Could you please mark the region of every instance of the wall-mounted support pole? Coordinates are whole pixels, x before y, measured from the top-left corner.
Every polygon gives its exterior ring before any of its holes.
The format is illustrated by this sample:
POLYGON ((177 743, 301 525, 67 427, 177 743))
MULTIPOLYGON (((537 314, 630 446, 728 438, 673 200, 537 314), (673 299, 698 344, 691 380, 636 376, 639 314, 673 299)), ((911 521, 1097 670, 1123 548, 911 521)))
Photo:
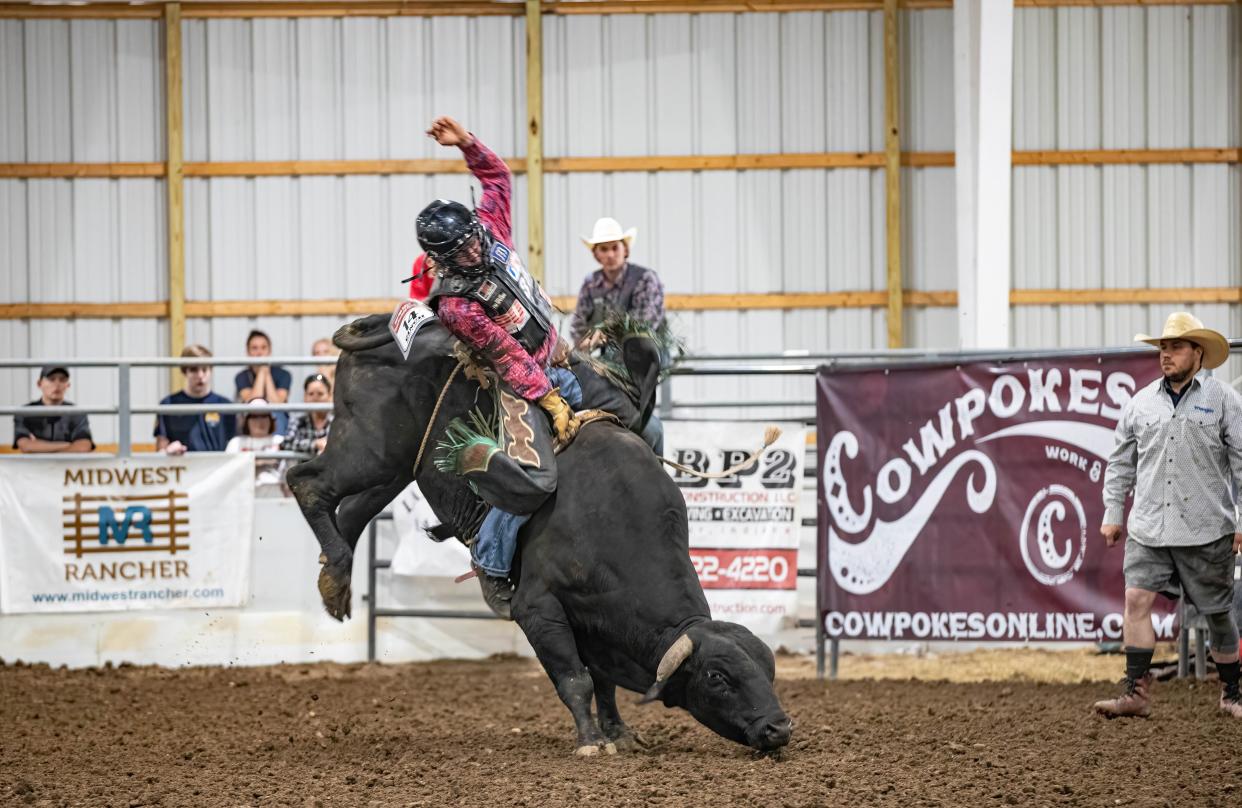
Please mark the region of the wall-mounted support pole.
MULTIPOLYGON (((168 280, 169 356, 178 356, 185 345, 185 270, 183 164, 183 120, 181 21, 181 8, 179 3, 174 2, 164 5, 165 53, 165 84, 166 204, 168 280)), ((170 375, 170 389, 176 389, 181 385, 178 369, 172 367, 170 375)))
POLYGON ((544 238, 542 88, 543 82, 542 59, 542 12, 540 0, 526 0, 526 20, 527 70, 526 75, 528 134, 526 164, 529 226, 528 235, 528 269, 539 282, 544 282, 544 238))

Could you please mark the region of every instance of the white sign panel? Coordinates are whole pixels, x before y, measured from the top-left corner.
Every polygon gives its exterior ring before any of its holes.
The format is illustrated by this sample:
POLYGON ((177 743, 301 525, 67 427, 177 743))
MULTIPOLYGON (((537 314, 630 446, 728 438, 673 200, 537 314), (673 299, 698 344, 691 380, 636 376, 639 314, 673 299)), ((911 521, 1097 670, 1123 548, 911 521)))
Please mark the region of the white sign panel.
POLYGON ((240 606, 248 601, 254 498, 254 456, 243 454, 190 454, 180 457, 0 460, 0 613, 103 611, 240 606))
MULTIPOLYGON (((739 622, 759 634, 777 632, 784 617, 796 617, 797 556, 801 523, 799 511, 806 446, 806 428, 802 423, 780 424, 782 434, 749 469, 728 477, 709 480, 669 468, 685 499, 689 523, 690 553, 715 619, 739 622)), ((765 425, 751 422, 674 422, 665 422, 665 456, 701 472, 718 472, 742 462, 762 443, 765 425)))

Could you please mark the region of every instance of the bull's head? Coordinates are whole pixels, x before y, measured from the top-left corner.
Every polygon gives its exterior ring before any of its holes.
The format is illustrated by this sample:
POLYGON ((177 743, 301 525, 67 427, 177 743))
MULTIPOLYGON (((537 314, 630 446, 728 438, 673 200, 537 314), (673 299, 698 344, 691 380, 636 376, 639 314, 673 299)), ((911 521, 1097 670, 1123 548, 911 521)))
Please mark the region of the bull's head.
POLYGON ((773 655, 766 645, 745 628, 733 623, 710 621, 691 628, 670 647, 659 664, 655 682, 643 697, 643 703, 658 699, 668 706, 684 707, 699 721, 723 737, 762 751, 774 750, 786 745, 790 739, 792 723, 781 707, 773 688, 775 665, 773 655))

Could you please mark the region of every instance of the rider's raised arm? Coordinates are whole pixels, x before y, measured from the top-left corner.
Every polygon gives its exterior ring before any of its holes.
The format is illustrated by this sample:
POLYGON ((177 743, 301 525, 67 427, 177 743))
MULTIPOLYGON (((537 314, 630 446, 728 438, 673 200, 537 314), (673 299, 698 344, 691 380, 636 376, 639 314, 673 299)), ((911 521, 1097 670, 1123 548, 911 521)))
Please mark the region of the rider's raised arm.
POLYGON ((533 357, 510 335, 490 318, 479 303, 462 297, 443 297, 438 300, 437 315, 441 323, 464 343, 491 361, 496 370, 513 391, 526 400, 537 401, 553 388, 539 362, 547 357, 542 347, 540 361, 533 357))
POLYGON ((511 209, 512 178, 508 166, 476 137, 472 137, 470 143, 460 146, 468 167, 481 184, 483 191, 476 210, 479 218, 489 229, 493 237, 513 248, 511 209))

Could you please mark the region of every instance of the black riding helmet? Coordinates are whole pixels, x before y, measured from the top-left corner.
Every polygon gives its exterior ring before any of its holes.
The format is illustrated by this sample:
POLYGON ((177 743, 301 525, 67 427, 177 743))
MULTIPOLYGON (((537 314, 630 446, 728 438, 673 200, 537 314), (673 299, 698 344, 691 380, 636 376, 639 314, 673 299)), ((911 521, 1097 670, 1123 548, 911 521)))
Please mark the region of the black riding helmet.
POLYGON ((434 261, 437 266, 449 271, 479 271, 490 246, 487 232, 473 212, 460 203, 438 198, 422 210, 416 220, 417 237, 421 248, 434 261), (472 238, 478 238, 480 243, 480 261, 477 265, 465 267, 459 265, 453 260, 456 253, 469 243, 472 238))

